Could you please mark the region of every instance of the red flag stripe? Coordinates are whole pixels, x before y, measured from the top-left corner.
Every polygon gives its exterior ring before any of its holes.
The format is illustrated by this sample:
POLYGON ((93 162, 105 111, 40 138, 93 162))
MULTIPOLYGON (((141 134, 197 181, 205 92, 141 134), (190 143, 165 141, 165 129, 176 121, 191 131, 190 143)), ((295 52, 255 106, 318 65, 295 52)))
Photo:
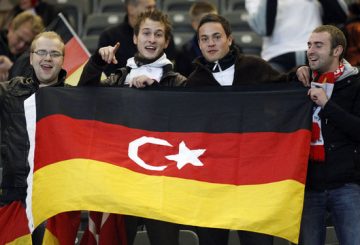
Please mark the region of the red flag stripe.
POLYGON ((53 115, 40 120, 37 124, 37 134, 45 133, 52 139, 53 145, 37 140, 37 147, 43 150, 35 156, 37 164, 34 171, 49 164, 75 158, 91 159, 117 165, 141 173, 149 175, 162 175, 209 182, 239 185, 248 184, 259 184, 290 179, 305 183, 306 170, 309 147, 310 132, 306 130, 301 130, 291 133, 260 132, 256 133, 231 133, 221 134, 199 133, 152 132, 89 120, 77 120, 61 115, 53 115), (143 136, 153 137, 165 140, 170 143, 173 147, 150 144, 143 145, 139 149, 138 155, 147 163, 153 165, 168 165, 164 171, 150 171, 139 166, 128 157, 128 144, 143 136), (206 149, 205 153, 198 158, 205 166, 193 166, 189 164, 180 169, 177 168, 177 162, 168 160, 165 156, 177 154, 179 150, 179 144, 183 141, 190 150, 206 149), (293 163, 301 161, 301 165, 293 163))

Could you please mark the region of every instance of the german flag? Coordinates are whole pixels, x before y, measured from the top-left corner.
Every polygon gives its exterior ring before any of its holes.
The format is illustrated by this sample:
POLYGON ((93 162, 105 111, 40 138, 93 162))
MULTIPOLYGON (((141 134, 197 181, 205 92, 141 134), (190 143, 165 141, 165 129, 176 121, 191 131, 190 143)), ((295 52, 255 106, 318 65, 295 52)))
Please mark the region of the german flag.
POLYGON ((127 88, 43 88, 26 103, 30 138, 36 138, 35 159, 28 193, 32 196, 31 208, 35 225, 60 212, 76 210, 86 210, 133 215, 190 225, 252 231, 279 236, 294 242, 298 239, 311 134, 310 133, 312 104, 306 94, 306 89, 296 85, 275 84, 228 89, 203 91, 179 90, 146 90, 127 88), (31 107, 36 112, 37 118, 29 117, 31 107), (29 125, 36 121, 36 135, 29 125))
POLYGON ((65 52, 63 68, 67 71, 67 76, 66 83, 76 86, 80 78, 81 73, 85 64, 91 55, 78 36, 64 16, 60 12, 55 20, 54 19, 46 29, 50 31, 54 31, 58 33, 63 39, 65 43, 65 52))
POLYGON ((32 244, 32 240, 30 231, 28 225, 28 220, 26 215, 26 211, 24 205, 20 201, 16 201, 0 208, 0 244, 16 245, 17 244, 32 244))

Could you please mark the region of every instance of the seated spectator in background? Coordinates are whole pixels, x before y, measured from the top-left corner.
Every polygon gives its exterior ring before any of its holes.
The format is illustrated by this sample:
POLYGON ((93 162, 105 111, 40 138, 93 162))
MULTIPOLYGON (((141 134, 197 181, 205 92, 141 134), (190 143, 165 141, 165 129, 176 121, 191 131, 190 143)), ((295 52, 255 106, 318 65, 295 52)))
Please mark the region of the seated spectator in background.
POLYGON ((198 40, 196 32, 200 21, 203 16, 207 14, 212 13, 216 14, 218 12, 216 6, 210 3, 206 2, 194 2, 191 7, 189 11, 190 21, 191 19, 191 25, 194 31, 194 35, 192 39, 187 42, 182 46, 180 51, 176 60, 176 70, 183 75, 186 76, 190 75, 194 68, 192 63, 197 57, 202 55, 199 47, 198 40))
MULTIPOLYGON (((0 192, 0 206, 4 206, 16 201, 21 201, 25 206, 25 202, 27 187, 27 177, 30 169, 28 161, 29 143, 24 110, 24 101, 39 89, 39 87, 52 86, 64 86, 66 73, 62 68, 64 57, 65 46, 60 36, 54 32, 43 32, 36 36, 31 44, 30 64, 33 68, 31 77, 16 77, 6 82, 0 83, 0 103, 1 137, 1 149, 3 171, 2 174, 2 180, 0 192)), ((38 235, 33 235, 33 244, 41 244, 38 239, 41 239, 38 235)), ((16 226, 12 228, 16 231, 16 226)))
MULTIPOLYGON (((339 244, 346 245, 360 245, 360 135, 360 74, 358 68, 351 66, 343 57, 346 46, 346 40, 344 35, 336 26, 324 25, 315 29, 309 37, 307 55, 311 72, 311 78, 304 81, 306 85, 311 80, 311 87, 308 92, 310 98, 314 103, 312 137, 306 183, 299 244, 304 245, 324 245, 326 236, 326 214, 330 212, 339 244)), ((309 74, 307 67, 304 74, 309 74)))
POLYGON ((40 17, 27 12, 24 12, 15 17, 11 23, 8 30, 4 30, 0 31, 0 82, 7 80, 9 72, 15 61, 26 49, 28 49, 34 37, 45 29, 42 21, 40 17))
POLYGON ((342 24, 346 21, 347 15, 347 7, 344 0, 334 0, 330 1, 324 0, 313 0, 309 1, 289 0, 284 1, 268 0, 245 0, 245 7, 249 14, 249 24, 254 31, 263 37, 263 41, 261 57, 270 63, 276 69, 281 72, 286 72, 297 66, 306 64, 306 43, 309 35, 313 29, 322 24, 342 24))
POLYGON ((41 0, 18 0, 17 3, 9 13, 3 25, 3 28, 7 28, 11 22, 13 18, 14 18, 20 13, 25 12, 23 11, 28 11, 41 17, 45 26, 49 25, 54 18, 55 18, 59 11, 56 7, 56 6, 47 2, 45 2, 41 0))
MULTIPOLYGON (((103 47, 93 54, 85 66, 79 82, 78 86, 89 85, 122 86, 127 85, 140 88, 147 86, 183 86, 186 78, 179 74, 173 71, 173 65, 164 52, 169 43, 171 35, 171 26, 166 15, 157 10, 141 13, 134 27, 133 41, 137 48, 135 56, 128 59, 126 66, 117 70, 105 80, 100 82, 101 74, 104 70, 107 64, 114 63, 118 63, 116 56, 116 51, 119 45, 103 47)), ((175 245, 179 244, 179 225, 167 222, 131 216, 125 216, 125 222, 128 245, 132 245, 137 231, 137 226, 143 221, 145 225, 152 245, 175 245)))
MULTIPOLYGON (((287 82, 288 78, 272 68, 269 64, 260 58, 253 56, 247 56, 240 54, 236 47, 233 46, 233 39, 231 33, 231 28, 229 22, 221 16, 214 14, 208 14, 201 19, 198 29, 199 46, 203 56, 199 57, 195 60, 195 71, 188 77, 187 84, 188 87, 210 86, 237 86, 245 84, 262 84, 274 82, 287 82)), ((229 231, 224 229, 206 228, 198 227, 197 232, 199 239, 200 245, 227 245, 228 241, 229 231)), ((273 245, 273 237, 269 235, 245 231, 238 231, 241 245, 273 245)))
POLYGON ((360 3, 353 3, 349 5, 349 15, 348 19, 343 28, 345 35, 347 39, 347 44, 348 44, 345 55, 346 60, 352 65, 355 66, 360 66, 360 3))
MULTIPOLYGON (((125 0, 126 14, 123 23, 110 28, 101 33, 99 40, 98 47, 114 46, 115 44, 119 42, 120 46, 117 50, 116 54, 117 64, 112 63, 107 66, 104 71, 106 75, 111 75, 109 74, 114 73, 117 68, 125 67, 128 59, 134 56, 137 51, 137 47, 133 42, 133 35, 134 31, 133 29, 136 22, 138 16, 143 12, 147 10, 154 10, 156 6, 156 0, 125 0)), ((172 36, 170 39, 169 45, 165 52, 170 60, 175 60, 176 55, 176 51, 174 42, 172 36)))

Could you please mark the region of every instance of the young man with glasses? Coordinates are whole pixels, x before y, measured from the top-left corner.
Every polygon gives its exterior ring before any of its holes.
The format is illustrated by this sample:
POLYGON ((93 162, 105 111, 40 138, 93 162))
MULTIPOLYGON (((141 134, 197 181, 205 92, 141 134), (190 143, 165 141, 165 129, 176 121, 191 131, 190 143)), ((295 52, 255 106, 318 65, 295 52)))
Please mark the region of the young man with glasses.
POLYGON ((8 30, 4 30, 0 31, 0 82, 7 81, 9 72, 17 58, 26 50, 28 49, 31 43, 35 36, 44 30, 44 26, 42 21, 40 17, 29 12, 23 12, 15 17, 9 26, 8 30))
MULTIPOLYGON (((24 101, 41 87, 50 86, 64 86, 66 72, 62 68, 64 60, 64 54, 65 46, 60 36, 54 32, 44 32, 37 35, 31 44, 30 63, 33 68, 31 77, 16 77, 6 82, 0 83, 0 105, 1 139, 1 156, 3 169, 0 193, 0 206, 10 205, 12 203, 18 201, 25 203, 27 184, 27 176, 29 172, 29 166, 27 158, 29 149, 29 141, 26 126, 24 107, 24 101)), ((38 242, 33 243, 38 245, 38 242)))

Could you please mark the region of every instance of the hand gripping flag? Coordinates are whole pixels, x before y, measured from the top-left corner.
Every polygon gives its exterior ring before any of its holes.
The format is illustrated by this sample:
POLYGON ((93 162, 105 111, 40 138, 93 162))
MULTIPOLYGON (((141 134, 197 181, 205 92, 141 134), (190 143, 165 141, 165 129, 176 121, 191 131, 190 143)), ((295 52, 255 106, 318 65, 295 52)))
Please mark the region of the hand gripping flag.
POLYGON ((312 104, 306 94, 306 89, 294 85, 279 85, 241 87, 243 91, 179 91, 145 90, 126 88, 43 88, 26 102, 28 129, 30 133, 31 151, 36 159, 31 167, 28 194, 29 219, 35 226, 57 213, 75 210, 91 210, 101 212, 126 214, 190 225, 252 231, 279 236, 294 242, 298 239, 311 135, 310 130, 312 104), (31 127, 36 121, 36 131, 31 127))

